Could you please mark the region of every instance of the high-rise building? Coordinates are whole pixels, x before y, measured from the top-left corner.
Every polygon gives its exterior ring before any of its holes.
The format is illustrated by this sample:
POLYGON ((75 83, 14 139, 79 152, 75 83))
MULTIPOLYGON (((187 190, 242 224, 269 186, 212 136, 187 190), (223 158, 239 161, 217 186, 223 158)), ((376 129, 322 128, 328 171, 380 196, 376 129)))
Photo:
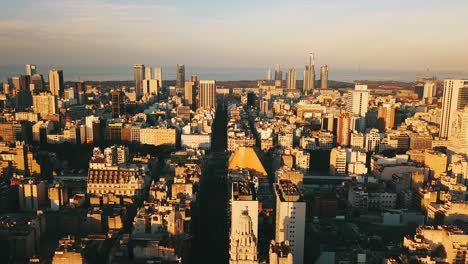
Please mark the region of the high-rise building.
POLYGON ((125 106, 124 101, 125 97, 125 93, 119 90, 115 90, 111 91, 111 100, 112 106, 111 104, 112 110, 112 117, 117 118, 125 113, 125 106))
POLYGON ((37 92, 41 92, 45 91, 45 88, 43 76, 39 74, 35 74, 31 76, 31 82, 34 86, 34 91, 37 92))
POLYGON ((360 85, 356 84, 354 90, 349 91, 347 95, 346 110, 350 113, 359 116, 358 125, 358 129, 361 133, 365 130, 366 126, 365 117, 368 110, 369 92, 367 89, 367 85, 360 85))
POLYGON ((296 72, 295 68, 289 68, 287 74, 287 89, 296 89, 296 72))
POLYGON ((159 66, 158 66, 154 68, 154 75, 153 79, 157 80, 158 82, 158 89, 162 87, 162 68, 159 66))
POLYGON ((267 71, 267 80, 270 81, 272 80, 272 72, 270 66, 267 71))
POLYGON ((150 66, 145 66, 145 75, 144 79, 146 80, 150 80, 152 79, 152 75, 151 68, 150 66))
POLYGON ((185 65, 183 64, 177 64, 177 72, 176 87, 179 88, 183 88, 185 84, 185 65))
POLYGON ((325 65, 321 67, 321 72, 320 70, 321 76, 321 89, 328 89, 328 67, 329 66, 325 65))
POLYGON ((211 108, 215 109, 216 107, 216 87, 215 80, 200 80, 199 83, 199 107, 207 109, 211 108))
POLYGON ((337 144, 341 146, 346 146, 350 145, 350 135, 352 126, 351 117, 351 115, 347 112, 343 112, 345 113, 341 113, 338 119, 337 125, 337 129, 336 133, 337 137, 337 144))
POLYGON ((31 76, 36 74, 37 73, 37 69, 35 64, 26 64, 26 75, 31 77, 31 76))
POLYGON ((185 81, 184 96, 186 105, 192 107, 194 102, 194 98, 195 82, 193 81, 185 81))
POLYGON ((427 99, 430 100, 434 97, 436 96, 437 90, 437 80, 435 79, 428 79, 424 81, 423 95, 423 99, 427 99))
POLYGON ((381 131, 383 132, 388 129, 392 129, 394 127, 395 123, 395 107, 390 104, 383 104, 385 105, 379 107, 378 109, 377 124, 377 128, 381 131))
POLYGON ((330 155, 330 173, 331 175, 340 176, 345 176, 347 171, 346 167, 347 165, 347 153, 346 149, 339 147, 332 149, 330 155))
MULTIPOLYGON (((453 121, 450 140, 450 144, 447 148, 453 152, 461 154, 468 155, 468 105, 462 110, 458 110, 456 113, 455 123, 453 121)), ((468 174, 468 169, 467 172, 468 174)))
POLYGON ((57 112, 57 104, 56 97, 50 93, 39 93, 41 94, 33 95, 33 105, 34 113, 38 113, 43 117, 44 117, 50 114, 56 114, 57 112))
POLYGON ((442 115, 440 127, 440 137, 446 139, 450 137, 452 133, 452 124, 455 120, 456 112, 458 110, 463 110, 466 105, 468 105, 468 80, 448 79, 444 81, 444 90, 442 102, 442 115))
POLYGON ((276 241, 289 241, 291 252, 293 255, 295 264, 303 263, 304 253, 305 223, 306 204, 303 199, 302 195, 299 191, 296 185, 294 185, 291 181, 285 180, 280 180, 279 183, 274 184, 274 187, 276 199, 276 215, 275 238, 276 241))
POLYGON ((372 129, 367 133, 365 135, 365 147, 366 151, 371 152, 379 152, 380 148, 380 144, 382 139, 382 136, 377 129, 372 129))
POLYGON ((309 56, 309 65, 305 67, 304 76, 304 80, 303 89, 305 94, 309 94, 311 90, 315 89, 315 53, 310 53, 309 56))
POLYGON ((35 212, 42 207, 46 205, 46 200, 47 198, 45 182, 31 179, 30 180, 26 180, 20 184, 18 192, 19 194, 19 198, 20 210, 27 211, 31 211, 35 212))
POLYGON ((143 85, 142 82, 145 78, 145 66, 142 64, 135 64, 134 67, 134 76, 135 86, 135 90, 137 97, 143 95, 142 86, 143 85))
POLYGON ((199 81, 198 76, 197 74, 192 74, 191 77, 191 81, 197 83, 199 81))
POLYGON ((276 81, 278 80, 282 81, 282 72, 280 68, 280 66, 281 65, 277 64, 275 66, 275 76, 274 76, 276 81))
POLYGON ((53 69, 49 71, 49 90, 52 94, 52 95, 60 97, 63 95, 64 89, 64 85, 63 72, 64 71, 60 70, 53 69))
POLYGON ((253 229, 254 225, 248 210, 243 211, 239 218, 238 223, 234 230, 232 230, 230 237, 230 257, 229 264, 254 264, 258 263, 257 248, 257 238, 254 233, 253 229))

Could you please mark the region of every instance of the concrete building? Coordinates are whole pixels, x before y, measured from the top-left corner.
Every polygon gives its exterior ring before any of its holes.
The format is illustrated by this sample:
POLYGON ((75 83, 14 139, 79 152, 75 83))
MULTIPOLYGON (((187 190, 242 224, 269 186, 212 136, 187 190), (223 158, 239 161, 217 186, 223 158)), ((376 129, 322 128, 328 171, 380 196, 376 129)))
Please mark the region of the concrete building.
POLYGON ((28 179, 23 181, 19 186, 18 192, 19 196, 19 209, 23 211, 32 211, 34 212, 46 205, 47 194, 46 193, 46 186, 44 181, 40 181, 32 179, 28 179))
POLYGON ((194 104, 194 100, 196 100, 196 91, 195 82, 189 81, 185 81, 184 93, 184 97, 185 101, 184 100, 185 105, 192 107, 194 104))
POLYGON ((136 96, 139 97, 143 95, 142 82, 145 78, 145 66, 142 64, 135 64, 133 68, 134 68, 134 72, 135 90, 136 96))
POLYGON ((253 229, 255 227, 247 209, 241 213, 237 222, 238 222, 235 228, 231 233, 230 238, 230 257, 229 264, 254 264, 258 263, 257 250, 257 238, 254 233, 253 229))
POLYGON ((330 157, 330 173, 331 175, 340 176, 345 176, 347 171, 347 153, 346 149, 339 147, 338 148, 334 148, 331 150, 330 157))
POLYGON ((295 68, 290 68, 289 70, 288 68, 286 79, 286 85, 287 89, 296 89, 296 72, 295 68))
POLYGON ((185 83, 185 65, 183 64, 177 64, 176 83, 176 87, 179 88, 183 88, 185 83))
POLYGON ((140 128, 140 143, 143 144, 152 145, 156 146, 163 145, 175 146, 177 138, 177 132, 175 128, 163 127, 151 127, 147 128, 140 128))
POLYGON ((216 85, 214 80, 200 80, 199 85, 199 108, 210 109, 216 109, 216 85))
POLYGON ((28 76, 32 76, 36 74, 37 72, 37 68, 35 64, 26 64, 25 69, 26 67, 26 75, 28 76))
POLYGON ((325 65, 321 67, 321 89, 328 89, 328 67, 329 66, 325 65))
POLYGON ((274 187, 276 199, 276 216, 275 239, 277 241, 289 241, 291 252, 294 257, 294 263, 297 264, 303 263, 304 253, 305 223, 306 203, 303 201, 302 196, 296 186, 289 181, 282 180, 278 183, 274 184, 274 187))
POLYGON ((389 104, 383 104, 385 105, 379 107, 378 110, 377 123, 377 127, 380 131, 384 132, 384 131, 392 129, 395 125, 395 108, 393 105, 389 104))
POLYGON ((50 114, 56 114, 57 112, 57 104, 56 97, 53 95, 49 93, 39 93, 41 94, 33 95, 33 105, 34 113, 38 113, 43 117, 44 117, 50 114))
POLYGON ((439 137, 447 139, 452 135, 452 125, 455 120, 457 110, 463 110, 466 105, 468 105, 468 80, 462 80, 448 79, 444 81, 444 91, 442 101, 442 117, 440 125, 440 130, 439 137))
POLYGON ((163 86, 162 73, 162 67, 158 66, 154 68, 154 74, 153 79, 155 79, 157 81, 158 85, 158 89, 162 87, 163 86))
POLYGON ((348 92, 347 97, 346 105, 346 109, 349 113, 354 114, 359 116, 358 127, 358 131, 363 132, 366 127, 365 119, 368 109, 369 96, 369 92, 367 89, 367 85, 360 85, 356 84, 355 89, 348 92))
POLYGON ((62 96, 65 88, 64 83, 63 72, 64 71, 60 70, 53 69, 49 71, 49 90, 53 96, 61 97, 62 96))
POLYGON ((269 255, 269 263, 272 264, 293 264, 294 262, 294 257, 291 252, 289 242, 287 241, 281 242, 279 243, 273 240, 270 244, 269 255))
POLYGON ((117 118, 124 114, 125 114, 125 103, 124 105, 125 97, 125 93, 122 91, 118 90, 115 90, 111 91, 111 102, 112 116, 113 118, 117 118))

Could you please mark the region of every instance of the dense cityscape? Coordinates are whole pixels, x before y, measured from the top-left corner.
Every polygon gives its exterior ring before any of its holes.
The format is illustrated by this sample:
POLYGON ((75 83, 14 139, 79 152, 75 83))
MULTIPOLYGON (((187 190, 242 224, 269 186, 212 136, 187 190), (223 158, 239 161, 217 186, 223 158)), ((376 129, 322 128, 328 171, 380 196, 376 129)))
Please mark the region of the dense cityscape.
POLYGON ((467 19, 468 1, 282 0, 177 0, 0 0, 0 264, 397 264, 468 264, 468 78, 467 19))
POLYGON ((440 80, 433 76, 417 76, 412 83, 367 81, 348 83, 328 80, 329 68, 325 65, 320 67, 316 78, 315 53, 310 53, 304 71, 304 80, 296 80, 296 69, 290 68, 283 73, 279 64, 267 70, 263 80, 222 82, 201 79, 195 73, 188 77, 183 64, 177 65, 176 80, 162 80, 163 68, 139 64, 133 65, 134 81, 104 82, 67 81, 60 69, 51 69, 47 78, 37 73, 37 66, 29 63, 24 71, 1 85, 2 112, 0 125, 1 203, 0 228, 1 260, 13 263, 362 263, 467 263, 468 217, 467 187, 468 169, 468 80, 452 79, 440 80))

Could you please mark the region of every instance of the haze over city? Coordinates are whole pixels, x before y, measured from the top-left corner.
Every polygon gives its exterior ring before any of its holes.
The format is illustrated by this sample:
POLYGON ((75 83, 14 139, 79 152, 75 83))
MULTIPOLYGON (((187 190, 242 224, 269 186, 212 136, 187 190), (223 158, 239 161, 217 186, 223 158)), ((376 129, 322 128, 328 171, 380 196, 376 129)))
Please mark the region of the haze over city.
POLYGON ((378 1, 374 0, 338 1, 272 1, 67 0, 0 0, 0 263, 59 264, 358 264, 468 264, 468 67, 467 1, 378 1))
MULTIPOLYGON (((372 1, 368 0, 352 1, 139 1, 50 1, 14 1, 2 0, 3 13, 0 19, 0 65, 5 66, 25 64, 34 61, 37 65, 54 66, 87 66, 97 71, 101 68, 119 65, 130 65, 140 62, 174 67, 178 62, 197 67, 246 68, 261 68, 278 63, 287 67, 301 67, 306 61, 303 54, 316 51, 318 64, 328 64, 338 71, 352 73, 354 79, 361 79, 358 73, 363 72, 363 78, 373 75, 364 73, 371 71, 378 77, 395 77, 406 80, 405 72, 422 73, 429 67, 437 75, 461 75, 468 72, 466 46, 468 35, 463 33, 466 29, 465 12, 468 8, 467 1, 372 1), (385 71, 397 71, 397 74, 381 74, 385 71)), ((76 75, 83 75, 81 70, 77 70, 76 75)))

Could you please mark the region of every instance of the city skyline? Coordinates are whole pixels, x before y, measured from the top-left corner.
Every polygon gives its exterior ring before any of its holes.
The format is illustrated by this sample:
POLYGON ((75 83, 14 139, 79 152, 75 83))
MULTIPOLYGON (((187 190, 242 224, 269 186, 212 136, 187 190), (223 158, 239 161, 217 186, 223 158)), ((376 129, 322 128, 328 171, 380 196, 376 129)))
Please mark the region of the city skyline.
POLYGON ((369 1, 348 2, 338 1, 323 3, 319 1, 287 3, 276 2, 232 3, 219 3, 208 1, 193 3, 182 1, 176 3, 141 1, 132 4, 106 1, 63 2, 43 1, 39 3, 28 1, 3 3, 5 14, 0 20, 0 30, 4 32, 0 46, 1 66, 32 63, 52 65, 129 65, 150 60, 160 65, 174 65, 181 62, 202 67, 249 67, 258 68, 279 63, 284 66, 297 68, 307 62, 306 53, 317 52, 317 65, 327 64, 336 69, 388 70, 394 68, 406 71, 422 71, 427 68, 445 72, 468 72, 468 66, 462 62, 468 57, 462 46, 468 39, 460 33, 466 24, 458 14, 466 10, 467 4, 460 1, 442 2, 413 1, 409 3, 394 1, 390 3, 373 3, 369 1), (270 42, 262 41, 279 32, 282 36, 270 42), (199 38, 199 34, 217 36, 214 38, 199 38), (307 15, 310 10, 314 10, 314 16, 307 15), (450 37, 432 38, 442 34, 450 37))

